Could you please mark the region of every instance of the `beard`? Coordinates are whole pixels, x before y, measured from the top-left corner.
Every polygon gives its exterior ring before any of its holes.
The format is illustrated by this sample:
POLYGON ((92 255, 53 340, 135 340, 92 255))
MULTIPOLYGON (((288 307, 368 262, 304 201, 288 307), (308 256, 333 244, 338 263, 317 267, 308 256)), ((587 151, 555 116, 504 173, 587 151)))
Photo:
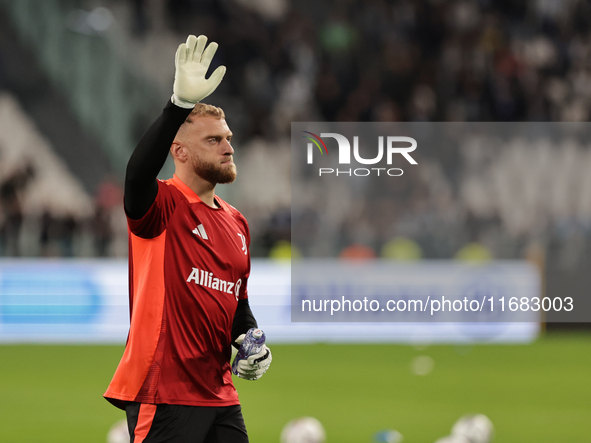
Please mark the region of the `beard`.
POLYGON ((231 166, 225 165, 226 166, 202 161, 197 157, 193 157, 192 161, 194 170, 197 175, 207 181, 213 184, 221 184, 232 183, 235 179, 237 175, 236 165, 232 164, 231 166))

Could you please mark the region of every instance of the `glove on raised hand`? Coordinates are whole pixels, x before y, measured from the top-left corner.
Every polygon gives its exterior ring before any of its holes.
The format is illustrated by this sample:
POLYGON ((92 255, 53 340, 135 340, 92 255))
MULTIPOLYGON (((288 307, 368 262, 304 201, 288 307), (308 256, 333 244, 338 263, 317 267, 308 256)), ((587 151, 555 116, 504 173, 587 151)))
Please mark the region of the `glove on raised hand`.
POLYGON ((226 71, 226 66, 219 66, 208 79, 204 78, 218 47, 217 43, 213 42, 206 46, 207 42, 207 37, 203 35, 196 37, 193 35, 189 35, 186 42, 179 45, 175 57, 175 76, 172 100, 175 105, 185 108, 192 108, 198 102, 210 95, 219 86, 226 71))

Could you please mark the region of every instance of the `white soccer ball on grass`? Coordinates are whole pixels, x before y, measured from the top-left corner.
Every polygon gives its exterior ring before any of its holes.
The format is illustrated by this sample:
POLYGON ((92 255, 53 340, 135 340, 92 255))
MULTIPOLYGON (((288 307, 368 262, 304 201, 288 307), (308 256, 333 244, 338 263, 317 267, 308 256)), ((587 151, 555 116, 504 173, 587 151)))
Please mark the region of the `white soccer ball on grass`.
POLYGON ((447 436, 440 438, 434 442, 436 443, 471 443, 467 438, 460 435, 449 435, 451 436, 447 436))
POLYGON ((320 421, 313 417, 302 417, 289 421, 284 427, 281 433, 280 439, 281 443, 324 443, 326 440, 325 430, 320 421))
POLYGON ((110 429, 107 436, 107 443, 130 443, 130 437, 127 424, 127 421, 124 419, 115 423, 110 429))
POLYGON ((462 417, 452 426, 452 436, 463 436, 471 443, 488 443, 492 441, 494 434, 494 428, 490 419, 485 414, 470 414, 462 417))

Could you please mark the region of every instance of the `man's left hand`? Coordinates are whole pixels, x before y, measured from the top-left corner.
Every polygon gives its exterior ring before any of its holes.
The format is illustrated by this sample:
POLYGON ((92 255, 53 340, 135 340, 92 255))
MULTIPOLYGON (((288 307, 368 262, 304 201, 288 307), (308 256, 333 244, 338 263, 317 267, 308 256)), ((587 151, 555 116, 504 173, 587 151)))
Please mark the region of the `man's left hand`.
MULTIPOLYGON (((268 369, 272 361, 272 355, 270 349, 264 344, 262 349, 259 353, 251 355, 246 359, 239 360, 237 367, 238 377, 248 380, 256 380, 262 377, 268 369)), ((244 334, 235 340, 237 344, 241 344, 244 338, 244 334)))

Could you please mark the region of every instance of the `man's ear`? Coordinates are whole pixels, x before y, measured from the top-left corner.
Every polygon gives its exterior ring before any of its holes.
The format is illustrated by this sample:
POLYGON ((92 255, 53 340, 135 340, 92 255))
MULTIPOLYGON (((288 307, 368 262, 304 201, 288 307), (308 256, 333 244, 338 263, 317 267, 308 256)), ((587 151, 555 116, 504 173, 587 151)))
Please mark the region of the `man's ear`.
POLYGON ((182 163, 186 162, 188 159, 188 152, 186 148, 181 144, 178 141, 174 140, 170 148, 170 153, 173 159, 173 160, 177 160, 181 162, 182 163))

